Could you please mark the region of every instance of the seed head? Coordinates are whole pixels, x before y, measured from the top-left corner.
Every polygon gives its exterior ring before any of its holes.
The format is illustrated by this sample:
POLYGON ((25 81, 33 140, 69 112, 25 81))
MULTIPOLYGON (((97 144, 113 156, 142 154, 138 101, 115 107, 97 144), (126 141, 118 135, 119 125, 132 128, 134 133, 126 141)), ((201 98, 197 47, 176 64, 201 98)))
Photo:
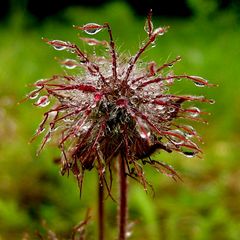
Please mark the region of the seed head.
POLYGON ((109 41, 102 41, 92 38, 79 38, 90 45, 108 48, 108 56, 89 55, 73 43, 59 40, 51 40, 45 39, 43 40, 57 50, 67 50, 76 57, 59 62, 68 69, 83 69, 76 74, 55 75, 48 79, 43 79, 34 83, 35 89, 27 97, 31 99, 37 99, 34 105, 41 107, 50 106, 49 110, 45 112, 43 120, 39 126, 34 138, 47 129, 40 150, 53 136, 57 136, 59 147, 62 153, 61 160, 62 174, 72 171, 81 186, 85 170, 97 169, 101 180, 106 184, 105 171, 109 170, 110 174, 117 155, 122 154, 126 162, 126 174, 136 179, 146 187, 147 182, 144 176, 143 165, 150 164, 163 173, 168 175, 175 179, 180 178, 172 167, 164 163, 151 158, 152 153, 157 150, 165 151, 170 153, 174 151, 182 153, 188 157, 198 156, 201 152, 196 142, 201 140, 194 128, 188 125, 178 124, 175 120, 179 118, 196 121, 204 121, 198 116, 204 113, 196 107, 185 107, 185 102, 213 102, 202 96, 174 95, 169 93, 169 87, 173 85, 176 80, 186 79, 191 81, 198 87, 211 86, 208 81, 200 77, 183 74, 175 75, 173 71, 168 69, 181 60, 180 56, 158 67, 155 62, 139 63, 139 59, 146 49, 155 43, 156 38, 166 33, 167 27, 153 28, 150 11, 144 28, 147 33, 147 39, 143 42, 135 55, 129 57, 117 54, 111 28, 108 23, 101 24, 89 23, 83 26, 73 26, 87 34, 93 35, 103 30, 108 31, 109 41))

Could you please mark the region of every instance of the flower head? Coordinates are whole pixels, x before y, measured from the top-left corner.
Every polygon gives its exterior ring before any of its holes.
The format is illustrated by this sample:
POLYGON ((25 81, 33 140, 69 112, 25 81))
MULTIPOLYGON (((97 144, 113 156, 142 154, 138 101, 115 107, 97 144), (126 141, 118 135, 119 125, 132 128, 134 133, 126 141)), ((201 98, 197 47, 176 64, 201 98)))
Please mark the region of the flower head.
POLYGON ((156 39, 167 31, 167 27, 154 28, 151 19, 150 11, 144 28, 148 36, 134 56, 127 57, 117 54, 111 28, 108 23, 101 25, 94 23, 90 23, 81 27, 73 26, 77 29, 91 35, 95 34, 102 30, 108 31, 109 41, 102 41, 92 38, 80 38, 89 45, 100 45, 108 50, 109 56, 88 55, 75 44, 59 40, 53 40, 43 39, 57 50, 66 50, 74 55, 76 59, 67 59, 60 62, 68 69, 81 68, 78 74, 55 75, 51 78, 37 81, 34 85, 36 89, 29 94, 28 98, 33 99, 37 98, 40 92, 42 94, 34 104, 39 107, 45 107, 51 103, 50 109, 44 114, 44 118, 37 130, 36 137, 47 128, 41 148, 55 135, 58 139, 58 145, 62 152, 61 162, 62 166, 62 174, 70 170, 77 178, 81 187, 84 171, 96 168, 102 181, 106 182, 104 173, 108 168, 111 173, 111 167, 117 155, 122 155, 126 163, 126 174, 136 179, 146 186, 142 164, 150 164, 162 172, 176 179, 179 175, 165 163, 151 159, 151 154, 156 150, 161 150, 169 152, 175 151, 185 154, 188 158, 202 153, 195 141, 200 139, 197 133, 193 127, 176 123, 176 119, 182 118, 197 121, 204 121, 198 116, 203 113, 196 107, 185 107, 184 102, 209 102, 213 101, 201 96, 181 95, 174 95, 169 93, 168 89, 176 80, 185 79, 192 81, 196 86, 213 86, 204 79, 198 76, 182 75, 176 75, 169 68, 182 59, 179 57, 158 67, 155 62, 137 63, 146 49, 154 43, 156 39))

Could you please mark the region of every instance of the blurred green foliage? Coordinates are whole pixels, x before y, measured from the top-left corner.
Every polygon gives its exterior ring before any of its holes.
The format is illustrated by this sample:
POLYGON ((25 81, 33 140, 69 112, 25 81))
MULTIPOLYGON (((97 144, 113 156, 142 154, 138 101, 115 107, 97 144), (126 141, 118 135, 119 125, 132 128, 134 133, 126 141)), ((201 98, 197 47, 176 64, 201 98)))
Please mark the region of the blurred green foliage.
MULTIPOLYGON (((178 82, 173 89, 176 93, 185 93, 205 95, 216 100, 216 105, 201 105, 204 110, 212 112, 212 116, 208 117, 209 125, 194 124, 202 135, 205 143, 202 147, 204 152, 204 162, 200 159, 187 159, 180 155, 161 153, 155 157, 173 165, 184 179, 183 183, 176 183, 164 176, 147 168, 146 173, 155 190, 155 197, 145 193, 141 186, 131 181, 129 201, 130 220, 137 221, 131 239, 168 240, 238 240, 240 236, 240 170, 239 166, 240 128, 240 101, 239 97, 240 81, 239 55, 240 29, 234 13, 227 12, 217 15, 212 19, 194 18, 190 20, 175 20, 154 18, 154 25, 171 25, 170 31, 157 41, 157 46, 144 55, 144 59, 149 60, 153 59, 160 64, 178 55, 183 56, 183 61, 175 67, 175 72, 202 76, 219 85, 219 88, 197 88, 187 81, 178 82)), ((62 13, 67 22, 48 21, 37 28, 33 27, 21 12, 16 12, 7 25, 0 25, 0 139, 0 239, 20 239, 25 232, 44 231, 40 221, 45 220, 50 228, 63 236, 84 217, 87 208, 92 208, 92 222, 89 227, 93 240, 96 233, 95 221, 96 217, 96 172, 87 173, 84 185, 82 199, 80 199, 77 185, 72 177, 60 177, 59 168, 52 160, 58 156, 59 152, 54 145, 49 144, 38 159, 35 155, 40 139, 30 145, 26 144, 40 122, 43 111, 32 106, 30 102, 19 105, 16 104, 30 89, 25 86, 41 78, 44 78, 63 71, 53 59, 56 56, 61 58, 63 53, 56 52, 41 41, 41 37, 79 42, 76 31, 71 28, 72 24, 81 25, 88 22, 110 22, 120 52, 134 53, 145 36, 143 29, 144 19, 137 19, 125 4, 115 3, 96 10, 88 8, 68 8, 62 13)), ((108 198, 107 203, 107 220, 109 239, 114 239, 116 204, 108 198)), ((104 38, 106 33, 102 32, 97 37, 104 38)), ((84 48, 88 47, 80 44, 84 48)))
POLYGON ((218 1, 214 0, 187 0, 190 7, 193 11, 196 16, 200 18, 203 18, 210 17, 208 16, 215 12, 217 12, 216 11, 218 7, 218 1))

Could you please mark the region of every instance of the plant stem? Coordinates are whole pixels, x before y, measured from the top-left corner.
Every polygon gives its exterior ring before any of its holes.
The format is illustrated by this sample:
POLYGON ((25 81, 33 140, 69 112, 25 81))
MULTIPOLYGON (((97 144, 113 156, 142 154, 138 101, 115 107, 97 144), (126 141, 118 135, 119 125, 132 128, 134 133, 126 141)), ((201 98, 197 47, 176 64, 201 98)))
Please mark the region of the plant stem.
POLYGON ((99 181, 98 194, 98 219, 99 235, 99 240, 104 240, 104 186, 101 180, 99 181))
POLYGON ((127 198, 127 184, 128 186, 127 180, 127 176, 125 171, 126 167, 125 159, 120 153, 119 158, 119 190, 120 192, 119 196, 119 200, 120 200, 118 213, 119 215, 119 238, 117 239, 121 240, 125 240, 126 238, 127 219, 128 215, 127 198))

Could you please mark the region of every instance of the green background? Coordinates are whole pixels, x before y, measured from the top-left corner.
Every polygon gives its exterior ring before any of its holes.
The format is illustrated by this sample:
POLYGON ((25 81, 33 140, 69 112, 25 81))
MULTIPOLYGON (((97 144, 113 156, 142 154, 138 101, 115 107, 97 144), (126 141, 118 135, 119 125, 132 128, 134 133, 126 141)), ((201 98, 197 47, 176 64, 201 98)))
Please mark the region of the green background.
MULTIPOLYGON (((204 141, 201 147, 204 152, 203 159, 195 158, 188 159, 178 154, 158 153, 158 158, 171 164, 183 178, 183 182, 175 182, 151 169, 146 169, 146 175, 155 188, 155 197, 150 192, 146 194, 140 185, 130 180, 129 207, 129 220, 136 222, 130 239, 167 240, 236 240, 240 239, 240 170, 239 166, 240 132, 240 64, 240 21, 234 9, 222 12, 214 12, 214 4, 199 1, 189 1, 195 12, 195 16, 184 20, 153 17, 154 26, 170 25, 168 33, 158 39, 156 48, 152 48, 143 55, 143 60, 154 60, 160 64, 179 55, 184 59, 174 67, 175 73, 201 76, 220 86, 216 88, 198 88, 187 81, 178 82, 172 91, 174 93, 204 95, 217 101, 214 105, 198 105, 205 111, 211 112, 212 116, 206 116, 209 124, 194 123, 204 141)), ((28 142, 41 120, 44 109, 35 108, 30 101, 19 105, 16 104, 32 89, 27 86, 39 79, 63 72, 54 57, 65 57, 64 53, 55 51, 44 43, 41 38, 68 40, 78 43, 87 50, 87 45, 81 45, 77 36, 78 32, 72 28, 72 24, 81 25, 90 22, 102 23, 109 22, 112 28, 118 51, 134 54, 146 34, 143 29, 145 19, 135 16, 125 3, 115 2, 96 9, 78 7, 66 9, 61 13, 67 21, 62 22, 51 19, 36 27, 30 24, 32 20, 20 11, 15 11, 6 23, 0 25, 0 195, 0 239, 21 239, 25 233, 33 233, 37 230, 44 232, 42 225, 43 221, 62 238, 69 236, 71 228, 84 218, 87 209, 91 208, 92 220, 87 229, 90 233, 89 239, 96 239, 96 205, 97 201, 96 186, 96 171, 86 174, 82 196, 80 200, 77 184, 71 175, 68 179, 59 175, 59 166, 53 163, 53 159, 59 156, 59 152, 54 145, 49 144, 38 158, 36 152, 40 143, 40 138, 29 146, 28 142)), ((108 239, 115 239, 116 227, 116 204, 109 198, 106 202, 107 208, 107 224, 108 239)), ((107 37, 104 31, 93 37, 103 39, 107 37)))

